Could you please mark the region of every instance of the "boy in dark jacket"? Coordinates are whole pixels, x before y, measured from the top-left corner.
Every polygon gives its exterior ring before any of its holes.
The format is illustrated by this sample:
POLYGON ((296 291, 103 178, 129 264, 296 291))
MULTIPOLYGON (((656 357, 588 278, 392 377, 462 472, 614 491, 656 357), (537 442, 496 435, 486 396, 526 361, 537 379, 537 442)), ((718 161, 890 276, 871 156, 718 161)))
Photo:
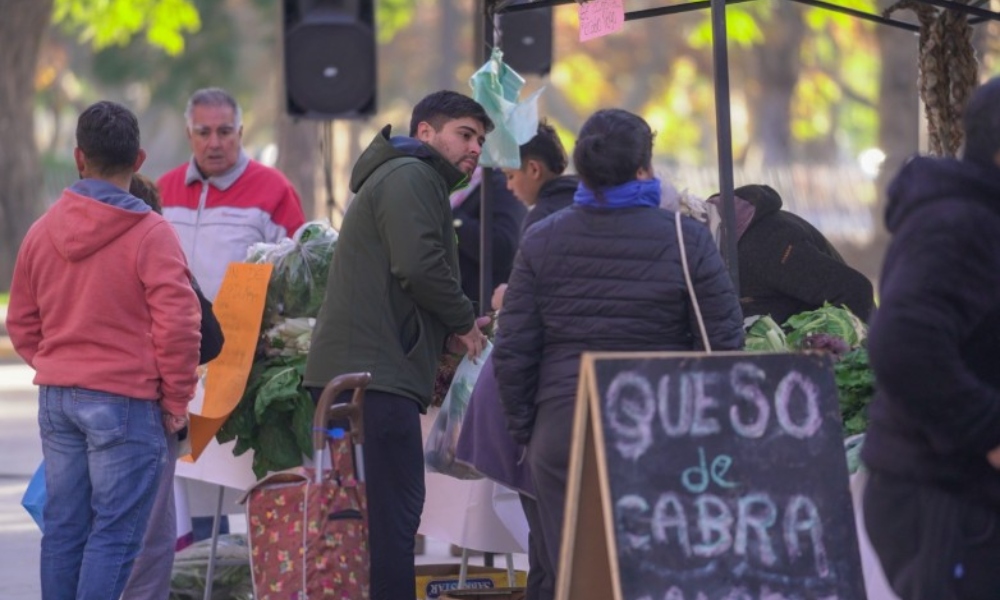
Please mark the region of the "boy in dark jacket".
MULTIPOLYGON (((502 169, 507 181, 507 189, 521 202, 530 209, 524 217, 521 231, 526 232, 533 224, 558 211, 571 205, 579 182, 577 177, 563 175, 568 163, 568 156, 554 128, 544 121, 540 121, 536 135, 520 147, 521 166, 517 169, 502 169)), ((492 308, 497 311, 501 308, 507 284, 505 279, 495 290, 492 302, 492 308)))
POLYGON ((519 169, 503 169, 507 179, 507 188, 523 203, 530 208, 523 222, 522 230, 527 231, 530 226, 557 211, 571 205, 579 181, 577 177, 563 175, 568 163, 567 154, 554 128, 544 121, 540 121, 536 135, 526 143, 520 146, 521 165, 519 169))
POLYGON ((881 275, 881 306, 874 316, 869 339, 870 360, 879 384, 861 457, 872 472, 864 495, 864 516, 870 539, 891 585, 902 600, 983 600, 1000 598, 1000 436, 1000 202, 1000 79, 994 78, 972 95, 963 115, 965 147, 962 159, 919 157, 906 163, 890 186, 886 225, 893 236, 881 275))

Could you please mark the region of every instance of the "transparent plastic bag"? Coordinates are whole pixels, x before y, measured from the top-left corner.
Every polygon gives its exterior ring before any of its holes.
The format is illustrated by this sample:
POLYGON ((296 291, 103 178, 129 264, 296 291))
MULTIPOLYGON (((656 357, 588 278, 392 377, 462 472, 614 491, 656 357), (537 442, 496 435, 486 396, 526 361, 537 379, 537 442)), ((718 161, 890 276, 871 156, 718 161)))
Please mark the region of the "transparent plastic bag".
POLYGON ((279 317, 288 318, 316 317, 324 296, 329 267, 338 236, 337 232, 324 220, 306 222, 292 237, 275 244, 258 243, 249 248, 247 262, 259 264, 273 264, 274 268, 269 282, 265 307, 265 323, 274 324, 279 317))
POLYGON ((469 82, 473 92, 473 98, 482 105, 495 125, 495 129, 487 134, 480 158, 480 164, 485 167, 506 168, 519 168, 521 164, 519 147, 530 140, 537 133, 538 115, 537 103, 544 86, 522 101, 517 100, 526 81, 502 60, 503 52, 495 48, 489 60, 474 73, 469 82))
MULTIPOLYGON (((221 534, 218 539, 215 551, 216 566, 213 573, 212 600, 252 600, 254 596, 250 562, 250 552, 245 534, 221 534)), ((176 553, 171 578, 169 600, 203 600, 207 582, 207 568, 209 559, 212 553, 212 539, 207 539, 198 542, 176 553)))
POLYGON ((437 417, 428 435, 424 451, 425 464, 428 471, 439 473, 460 479, 479 479, 483 476, 471 466, 456 461, 456 451, 462 426, 474 386, 492 349, 492 345, 488 343, 482 354, 474 364, 466 355, 460 362, 437 417))

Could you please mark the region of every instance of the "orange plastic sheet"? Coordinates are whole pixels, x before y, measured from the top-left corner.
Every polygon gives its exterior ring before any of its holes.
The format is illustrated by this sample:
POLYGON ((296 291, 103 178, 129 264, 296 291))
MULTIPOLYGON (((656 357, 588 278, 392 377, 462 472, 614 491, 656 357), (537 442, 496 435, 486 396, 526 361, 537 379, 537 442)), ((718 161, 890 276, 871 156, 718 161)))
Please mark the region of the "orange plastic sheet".
POLYGON ((201 414, 190 414, 191 454, 182 458, 188 461, 196 461, 215 435, 238 404, 245 390, 260 332, 268 283, 273 268, 271 264, 230 263, 219 292, 213 304, 213 310, 221 326, 225 340, 221 354, 208 365, 205 386, 205 394, 201 414))

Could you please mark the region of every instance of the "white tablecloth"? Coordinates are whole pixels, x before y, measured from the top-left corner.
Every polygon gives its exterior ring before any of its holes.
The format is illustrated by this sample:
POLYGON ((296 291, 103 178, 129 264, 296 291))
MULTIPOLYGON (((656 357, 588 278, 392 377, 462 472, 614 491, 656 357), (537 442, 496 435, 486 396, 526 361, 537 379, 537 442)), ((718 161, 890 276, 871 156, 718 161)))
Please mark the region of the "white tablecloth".
POLYGON ((862 498, 864 487, 867 481, 867 473, 859 471, 850 476, 850 486, 855 515, 857 536, 859 542, 866 592, 868 600, 899 600, 888 584, 884 575, 877 556, 868 538, 864 525, 862 498))

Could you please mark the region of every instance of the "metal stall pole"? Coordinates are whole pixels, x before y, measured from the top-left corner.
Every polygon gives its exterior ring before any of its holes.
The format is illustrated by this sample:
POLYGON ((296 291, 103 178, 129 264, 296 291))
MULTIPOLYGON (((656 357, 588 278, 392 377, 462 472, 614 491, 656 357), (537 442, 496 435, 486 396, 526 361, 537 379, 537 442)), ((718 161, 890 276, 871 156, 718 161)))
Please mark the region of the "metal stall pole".
MULTIPOLYGON (((481 201, 480 205, 479 292, 478 314, 484 315, 490 312, 493 286, 493 209, 494 199, 490 183, 493 173, 493 168, 483 168, 480 189, 481 201)), ((483 64, 490 59, 493 47, 499 45, 494 12, 488 2, 481 2, 482 12, 481 28, 477 30, 479 37, 477 41, 478 52, 474 52, 474 57, 480 56, 483 64)))
POLYGON ((219 484, 216 510, 212 524, 211 547, 207 566, 206 577, 203 600, 211 600, 213 592, 214 576, 216 564, 216 557, 223 506, 223 501, 225 493, 225 487, 219 484))
POLYGON ((711 0, 711 16, 713 36, 713 55, 719 178, 721 203, 721 213, 724 235, 722 241, 722 253, 727 265, 734 287, 739 295, 739 277, 735 220, 733 161, 730 103, 730 91, 726 20, 726 0, 711 0))

